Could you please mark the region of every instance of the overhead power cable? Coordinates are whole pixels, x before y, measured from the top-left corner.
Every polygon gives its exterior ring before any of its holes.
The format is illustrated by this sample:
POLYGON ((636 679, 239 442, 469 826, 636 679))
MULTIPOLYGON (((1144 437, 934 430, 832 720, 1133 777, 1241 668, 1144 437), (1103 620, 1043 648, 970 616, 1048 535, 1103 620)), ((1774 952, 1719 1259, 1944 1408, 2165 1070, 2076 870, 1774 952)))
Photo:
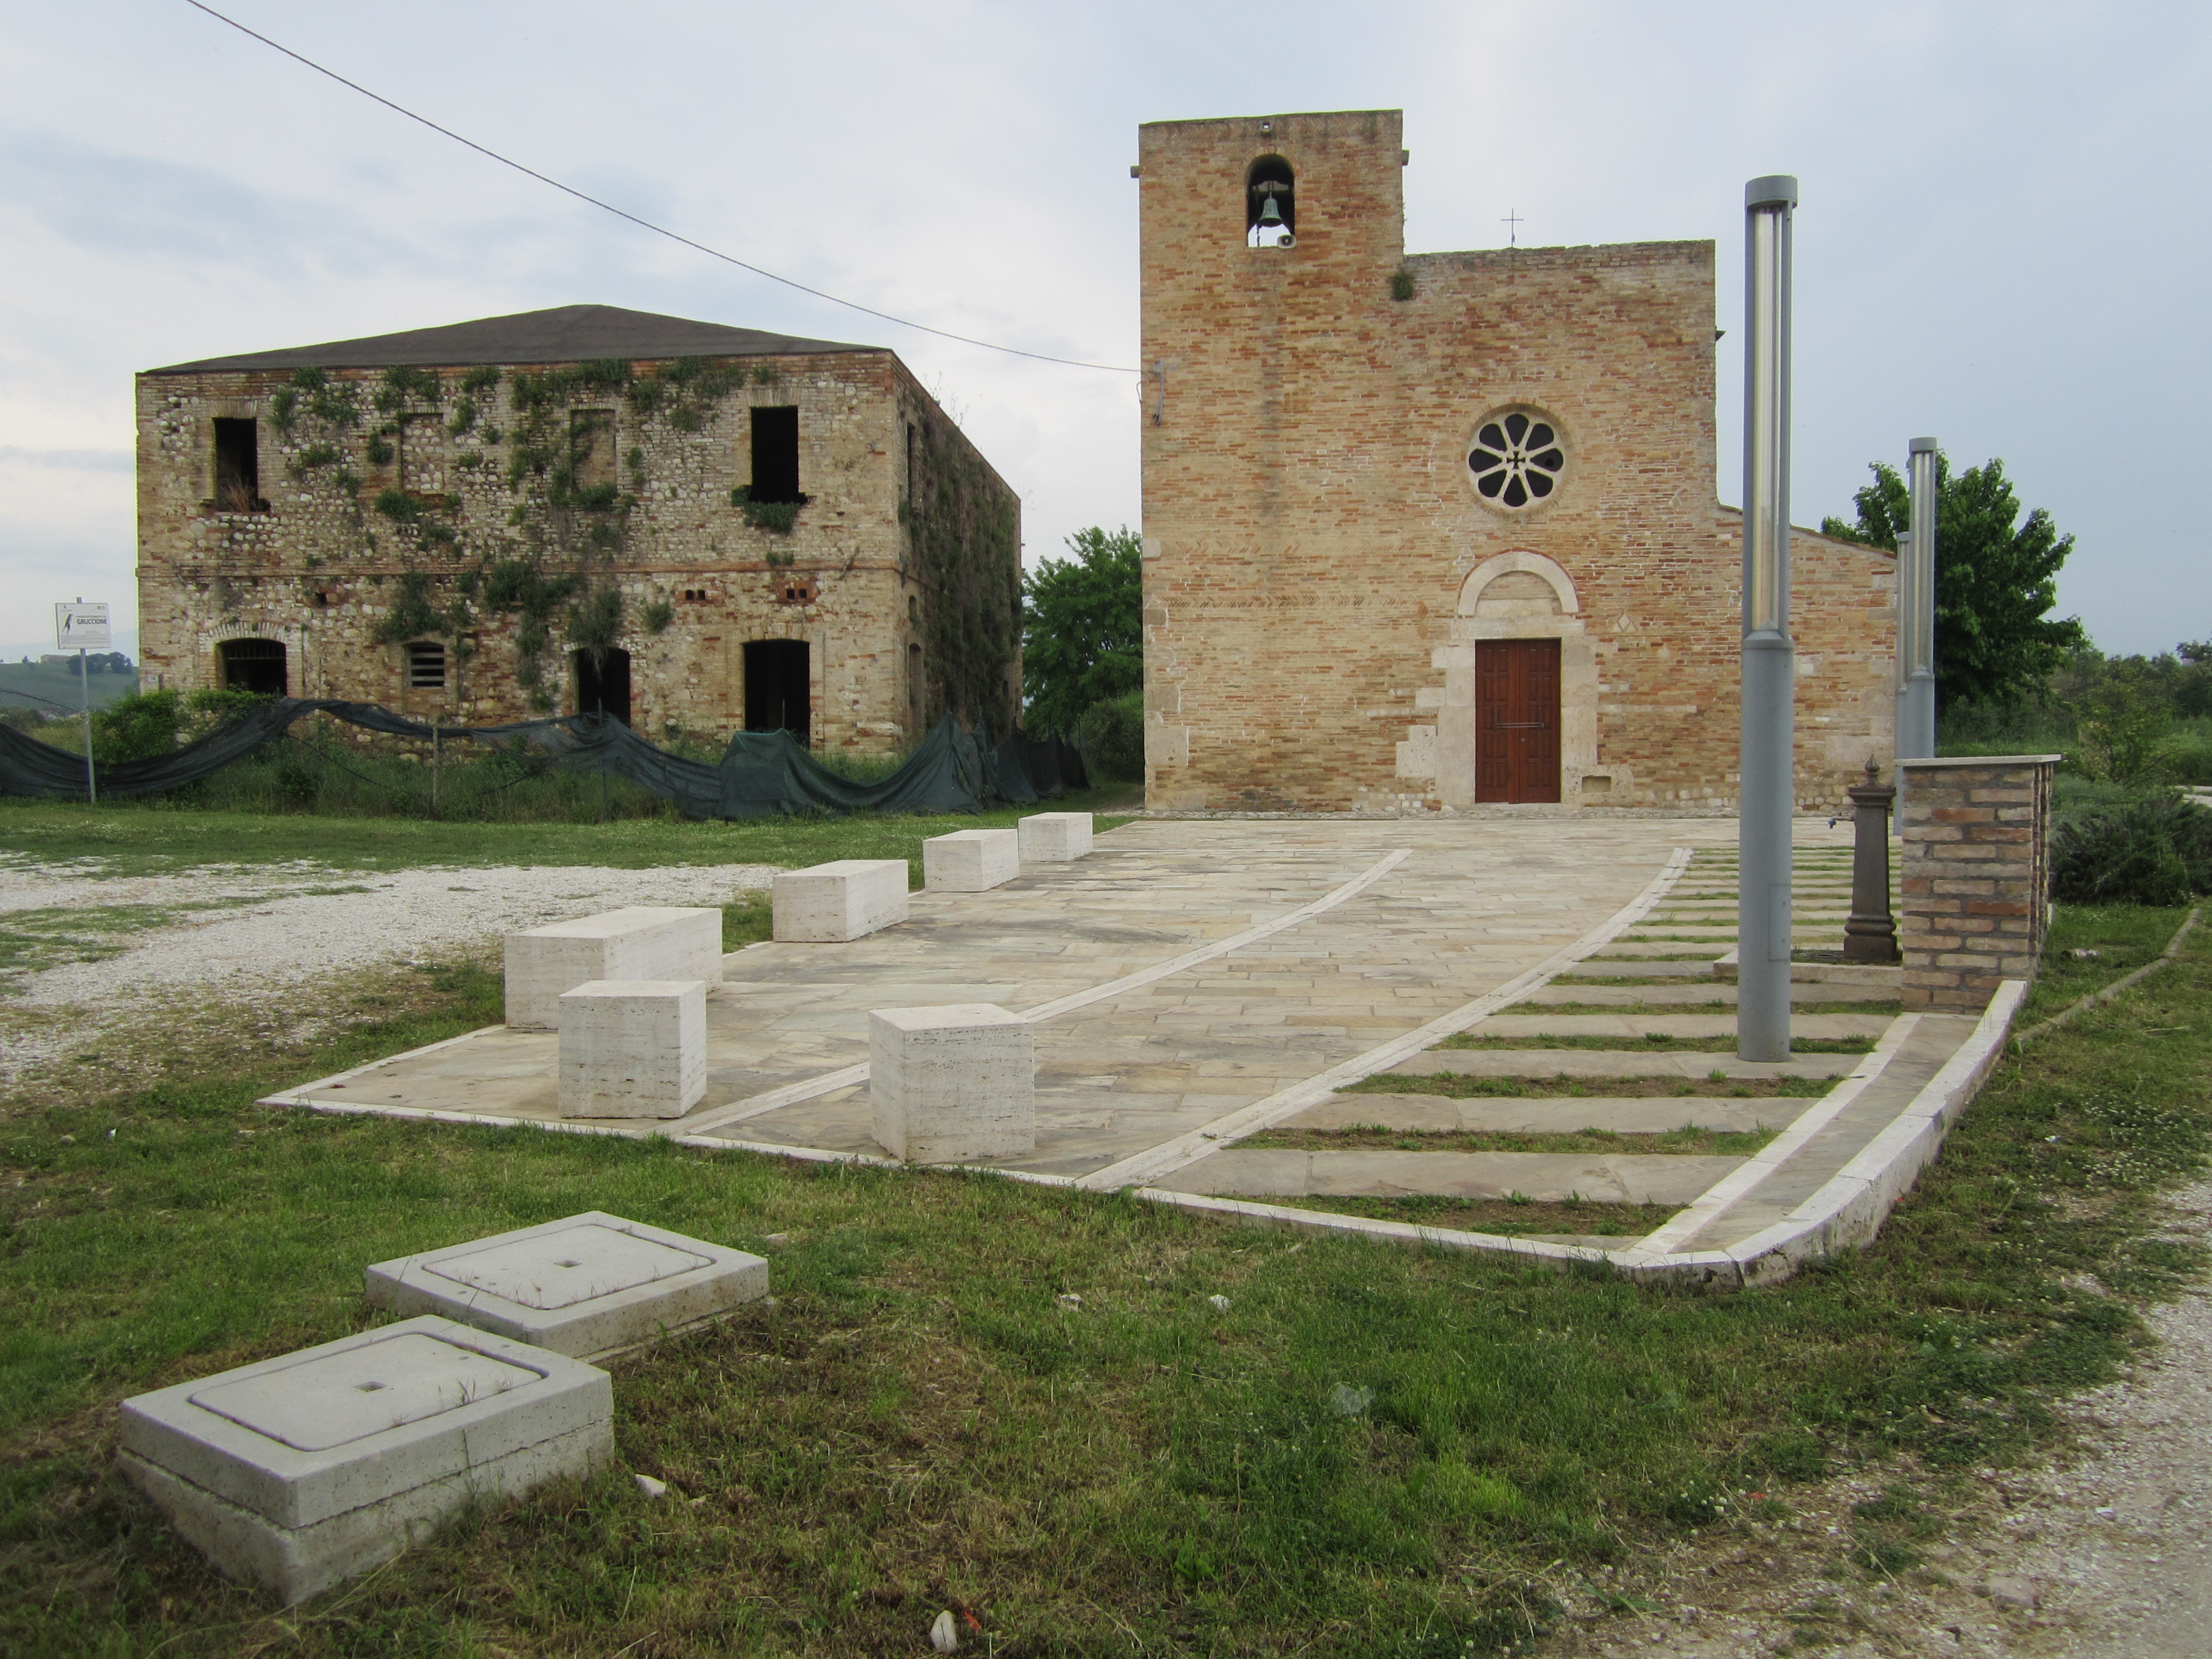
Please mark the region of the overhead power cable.
POLYGON ((308 69, 405 118, 497 163, 647 231, 726 264, 823 301, 903 327, 954 342, 1056 365, 1121 374, 1138 374, 1137 368, 1066 358, 998 343, 922 324, 827 292, 767 270, 700 242, 593 196, 476 142, 374 91, 197 0, 185 0, 187 4, 308 69))

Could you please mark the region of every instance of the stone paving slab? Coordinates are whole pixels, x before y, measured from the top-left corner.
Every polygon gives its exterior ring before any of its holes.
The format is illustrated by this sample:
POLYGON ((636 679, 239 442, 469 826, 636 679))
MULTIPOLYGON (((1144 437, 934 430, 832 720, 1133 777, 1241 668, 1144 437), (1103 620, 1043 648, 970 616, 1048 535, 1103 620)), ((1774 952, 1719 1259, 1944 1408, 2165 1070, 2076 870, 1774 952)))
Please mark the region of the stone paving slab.
POLYGON ((1472 1200, 1504 1199, 1516 1194, 1540 1201, 1584 1200, 1678 1206, 1690 1203, 1743 1162, 1733 1158, 1621 1154, 1470 1153, 1387 1151, 1310 1152, 1294 1150, 1229 1148, 1152 1183, 1162 1190, 1259 1198, 1273 1196, 1346 1197, 1455 1196, 1472 1200))
POLYGON ((1805 1054, 1784 1062, 1754 1062, 1740 1060, 1731 1052, 1664 1052, 1617 1050, 1529 1048, 1488 1050, 1430 1050, 1386 1069, 1381 1075, 1432 1076, 1441 1073, 1458 1076, 1570 1078, 1660 1077, 1747 1079, 1776 1077, 1818 1079, 1846 1076, 1863 1057, 1852 1054, 1805 1054))
MULTIPOLYGON (((1668 1007, 1686 1004, 1735 1006, 1740 994, 1737 984, 1715 980, 1708 974, 1702 982, 1683 975, 1687 983, 1640 987, 1583 986, 1564 981, 1538 989, 1515 1005, 1516 1008, 1534 1009, 1554 1005, 1583 1004, 1592 1006, 1668 1007)), ((1821 1004, 1883 1000, 1877 988, 1842 983, 1810 981, 1793 983, 1791 996, 1793 1008, 1816 1009, 1821 1004)))
POLYGON ((1619 1133, 1664 1133, 1687 1126, 1731 1131, 1784 1127, 1810 1103, 1802 1097, 1606 1097, 1454 1099, 1432 1094, 1346 1093, 1297 1114, 1279 1126, 1285 1129, 1332 1130, 1373 1125, 1415 1133, 1559 1133, 1595 1127, 1619 1133))
MULTIPOLYGON (((1735 1038, 1735 1016, 1657 1012, 1647 1014, 1582 1015, 1504 1014, 1491 1017, 1474 1034, 1499 1039, 1532 1036, 1636 1037, 1653 1033, 1688 1039, 1735 1038)), ((1894 1017, 1879 1014, 1793 1014, 1790 1030, 1796 1037, 1826 1040, 1880 1036, 1894 1017)))
POLYGON ((1714 977, 1710 959, 1701 956, 1688 960, 1652 959, 1626 963, 1613 959, 1608 953, 1601 952, 1562 971, 1560 981, 1595 977, 1651 977, 1710 980, 1714 977))

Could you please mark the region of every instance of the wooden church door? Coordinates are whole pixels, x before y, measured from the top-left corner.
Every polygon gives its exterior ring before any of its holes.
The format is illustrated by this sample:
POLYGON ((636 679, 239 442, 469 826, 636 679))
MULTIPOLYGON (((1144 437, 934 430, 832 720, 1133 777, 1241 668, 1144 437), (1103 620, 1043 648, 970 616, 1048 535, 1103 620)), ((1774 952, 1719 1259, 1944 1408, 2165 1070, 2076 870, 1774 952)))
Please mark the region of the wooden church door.
POLYGON ((1477 803, 1556 803, 1561 799, 1559 763, 1560 643, 1557 639, 1483 640, 1476 646, 1477 803))

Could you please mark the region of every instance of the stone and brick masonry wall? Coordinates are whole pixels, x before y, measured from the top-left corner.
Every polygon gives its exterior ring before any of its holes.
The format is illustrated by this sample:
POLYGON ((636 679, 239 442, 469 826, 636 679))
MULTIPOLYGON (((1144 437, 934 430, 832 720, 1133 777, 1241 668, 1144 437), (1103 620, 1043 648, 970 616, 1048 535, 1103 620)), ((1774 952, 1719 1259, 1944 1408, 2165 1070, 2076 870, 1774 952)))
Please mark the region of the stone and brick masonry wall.
MULTIPOLYGON (((518 375, 562 366, 502 364, 497 386, 471 394, 472 422, 454 419, 465 365, 434 369, 429 393, 400 413, 404 454, 369 450, 388 412, 376 404, 383 371, 333 368, 327 377, 358 417, 337 426, 301 409, 287 426, 276 417, 289 370, 163 371, 137 377, 138 590, 147 682, 187 691, 220 684, 220 643, 245 637, 281 643, 292 694, 376 702, 416 718, 488 723, 577 708, 564 615, 556 606, 539 702, 519 679, 520 617, 482 600, 485 568, 503 560, 536 560, 555 576, 579 568, 590 531, 620 532, 594 568, 623 599, 618 645, 631 654, 632 724, 657 740, 673 727, 720 738, 745 720, 744 645, 765 639, 808 642, 814 746, 886 753, 917 738, 947 709, 1005 728, 1018 688, 1018 500, 892 353, 860 349, 744 360, 740 386, 681 422, 641 409, 622 387, 582 386, 565 403, 607 408, 625 496, 617 509, 550 511, 537 541, 515 525, 519 494, 510 462, 525 412, 512 403, 518 375), (801 483, 811 498, 787 536, 749 526, 730 490, 750 477, 750 406, 799 407, 801 483), (440 689, 410 687, 403 642, 380 638, 410 571, 428 573, 427 601, 442 617, 468 612, 461 634, 427 629, 421 636, 468 649, 440 689), (213 418, 255 419, 261 504, 254 511, 230 511, 214 500, 213 418), (418 550, 379 505, 394 488, 437 508, 453 538, 443 550, 418 550), (981 676, 963 659, 987 647, 998 652, 981 676), (933 515, 940 499, 960 509, 939 534, 933 515), (662 603, 669 611, 658 632, 645 619, 662 603)), ((561 407, 549 424, 565 447, 571 412, 561 407)))
MULTIPOLYGON (((1488 639, 1557 638, 1562 646, 1561 797, 1567 804, 1724 810, 1736 797, 1739 640, 1735 515, 1716 504, 1715 247, 1706 241, 1407 255, 1404 244, 1402 126, 1395 111, 1150 124, 1139 132, 1143 301, 1144 618, 1148 801, 1155 807, 1441 810, 1474 804, 1475 657, 1488 639), (1555 428, 1567 459, 1550 498, 1516 512, 1480 495, 1466 459, 1485 418, 1518 408, 1555 428), (1297 172, 1295 247, 1246 246, 1247 170, 1260 155, 1282 156, 1297 172)), ((1871 756, 1887 765, 1893 744, 1893 556, 1799 531, 1795 540, 1800 806, 1834 809, 1871 756)))
POLYGON ((1899 763, 1905 788, 1901 883, 1902 1006, 1907 1010, 1972 1010, 1985 1006, 2003 979, 2032 979, 2045 945, 2048 915, 2050 812, 2057 755, 1905 760, 1899 763))

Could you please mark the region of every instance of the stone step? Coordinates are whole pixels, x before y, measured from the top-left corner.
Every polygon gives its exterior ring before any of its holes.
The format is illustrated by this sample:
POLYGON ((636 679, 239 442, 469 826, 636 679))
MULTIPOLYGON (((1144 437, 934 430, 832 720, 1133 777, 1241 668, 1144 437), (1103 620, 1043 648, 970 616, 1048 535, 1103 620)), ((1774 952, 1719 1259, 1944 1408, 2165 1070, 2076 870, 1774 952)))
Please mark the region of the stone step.
MULTIPOLYGON (((1735 922, 1656 922, 1648 918, 1634 926, 1623 939, 1624 945, 1636 945, 1635 933, 1666 933, 1667 938, 1686 938, 1689 940, 1713 940, 1718 945, 1727 945, 1736 938, 1735 922)), ((1808 922, 1795 917, 1790 922, 1790 938, 1812 941, 1812 938, 1843 938, 1843 922, 1850 919, 1840 915, 1833 922, 1808 922)))
POLYGON ((1666 959, 1623 962, 1600 957, 1588 958, 1561 970, 1560 980, 1638 975, 1673 978, 1700 979, 1711 977, 1711 963, 1701 957, 1692 960, 1680 961, 1666 959))
MULTIPOLYGON (((1637 1037, 1652 1034, 1690 1039, 1735 1038, 1737 1021, 1733 1014, 1649 1013, 1645 1014, 1554 1015, 1504 1013, 1491 1017, 1474 1029, 1474 1035, 1498 1038, 1540 1036, 1637 1037)), ((1819 1039, 1879 1038, 1895 1017, 1880 1014, 1810 1014, 1793 1017, 1791 1025, 1794 1036, 1819 1039)))
POLYGON ((1697 962, 1700 972, 1711 973, 1711 963, 1719 953, 1716 948, 1712 955, 1688 954, 1698 951, 1699 946, 1716 947, 1723 941, 1721 940, 1633 941, 1607 945, 1584 962, 1633 962, 1651 958, 1697 962))
POLYGON ((1503 1199, 1516 1194, 1529 1199, 1686 1206, 1740 1166, 1743 1159, 1725 1157, 1600 1153, 1437 1152, 1386 1150, 1339 1152, 1231 1147, 1209 1155, 1155 1183, 1164 1190, 1260 1199, 1285 1196, 1346 1197, 1452 1196, 1471 1200, 1503 1199))
POLYGON ((1300 1112, 1277 1127, 1285 1129, 1333 1130, 1371 1126, 1414 1133, 1565 1133, 1593 1127, 1619 1133, 1663 1133, 1686 1126, 1743 1132, 1764 1127, 1782 1129, 1813 1103, 1805 1097, 1732 1098, 1712 1097, 1589 1097, 1455 1099, 1435 1095, 1362 1093, 1339 1095, 1300 1112))
MULTIPOLYGON (((1858 988, 1863 995, 1894 994, 1902 988, 1902 965, 1840 963, 1794 962, 1791 966, 1792 984, 1827 983, 1858 988)), ((1711 969, 1718 980, 1735 984, 1739 977, 1738 951, 1733 948, 1715 960, 1711 969)))
MULTIPOLYGON (((1678 975, 1686 982, 1641 987, 1595 986, 1559 982, 1534 990, 1511 1006, 1516 1011, 1550 1005, 1578 1004, 1628 1007, 1641 1006, 1664 1007, 1682 1003, 1735 1006, 1740 990, 1735 982, 1723 982, 1708 975, 1702 978, 1678 975)), ((1824 1003, 1877 1000, 1877 988, 1829 981, 1810 981, 1793 985, 1791 1000, 1794 1006, 1814 1006, 1824 1003)))
POLYGON ((1852 1054, 1803 1054, 1782 1062, 1748 1062, 1727 1051, 1657 1053, 1645 1050, 1534 1049, 1461 1050, 1431 1049, 1386 1070, 1377 1075, 1429 1077, 1439 1075, 1509 1078, 1711 1077, 1717 1074, 1730 1079, 1780 1077, 1820 1079, 1845 1077, 1864 1057, 1852 1054))

